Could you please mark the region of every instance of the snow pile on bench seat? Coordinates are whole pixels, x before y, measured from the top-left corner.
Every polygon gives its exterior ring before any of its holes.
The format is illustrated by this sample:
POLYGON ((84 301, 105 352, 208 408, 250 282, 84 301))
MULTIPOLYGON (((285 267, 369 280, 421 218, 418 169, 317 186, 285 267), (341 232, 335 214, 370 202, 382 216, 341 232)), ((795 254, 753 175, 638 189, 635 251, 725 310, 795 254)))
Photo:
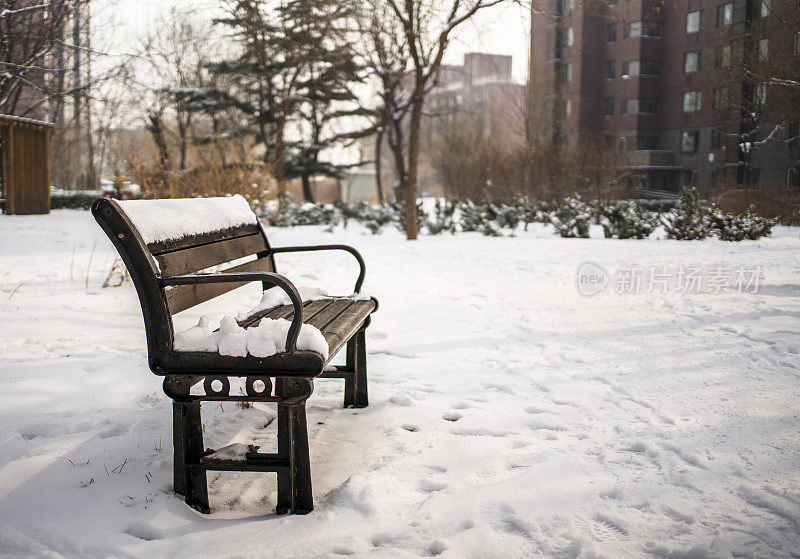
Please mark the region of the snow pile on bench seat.
MULTIPOLYGON (((287 292, 279 288, 275 287, 263 291, 262 298, 258 305, 246 312, 238 312, 238 320, 242 321, 256 313, 265 310, 284 305, 291 305, 292 303, 287 292)), ((332 297, 327 292, 320 288, 316 287, 308 287, 302 286, 297 288, 301 301, 306 302, 324 299, 332 297)))
POLYGON ((139 200, 119 201, 120 205, 147 244, 223 230, 239 226, 256 224, 257 220, 248 203, 240 194, 229 197, 195 198, 189 199, 139 200))
MULTIPOLYGON (((259 312, 279 306, 292 304, 291 300, 286 292, 276 287, 270 289, 264 290, 261 301, 253 308, 245 312, 239 312, 237 316, 238 320, 242 321, 259 312)), ((302 286, 297 288, 301 301, 305 303, 312 301, 334 298, 324 290, 317 287, 306 287, 302 286)), ((360 293, 353 293, 345 298, 355 301, 367 301, 371 299, 371 295, 360 293)))
MULTIPOLYGON (((207 316, 202 316, 197 325, 184 331, 175 333, 173 349, 179 352, 206 352, 235 357, 245 357, 248 353, 253 356, 262 358, 286 351, 285 343, 291 323, 289 320, 263 318, 257 327, 245 329, 239 326, 233 317, 227 316, 222 319, 218 331, 212 333, 207 316)), ((313 351, 320 354, 327 360, 329 350, 327 343, 319 329, 311 325, 302 324, 296 345, 298 350, 313 351)))

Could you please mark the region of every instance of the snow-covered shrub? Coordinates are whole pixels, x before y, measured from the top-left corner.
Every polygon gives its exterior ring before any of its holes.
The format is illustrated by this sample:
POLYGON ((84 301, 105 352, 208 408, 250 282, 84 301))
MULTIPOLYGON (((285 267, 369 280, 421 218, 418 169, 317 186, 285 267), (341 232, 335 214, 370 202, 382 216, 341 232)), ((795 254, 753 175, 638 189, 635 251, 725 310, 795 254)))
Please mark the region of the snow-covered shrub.
POLYGON ((396 213, 391 206, 373 206, 367 202, 361 202, 355 212, 357 220, 366 226, 372 234, 376 234, 380 233, 384 226, 396 221, 396 213))
POLYGON ((737 215, 724 213, 715 206, 710 210, 710 225, 713 231, 721 240, 730 241, 755 240, 761 237, 770 235, 772 227, 776 224, 776 220, 762 218, 755 213, 755 206, 751 205, 745 213, 737 215))
POLYGON ((666 233, 667 238, 681 240, 700 240, 709 237, 712 233, 710 221, 710 208, 700 203, 697 191, 693 186, 684 186, 681 191, 681 196, 673 211, 665 216, 662 220, 666 233))
POLYGON ((454 233, 456 229, 456 225, 454 219, 455 211, 457 205, 455 201, 447 201, 443 202, 438 197, 435 202, 433 215, 425 215, 425 226, 429 234, 434 235, 440 234, 444 232, 454 233))
POLYGON ((469 200, 465 200, 458 203, 459 215, 459 224, 462 232, 469 232, 480 231, 483 226, 483 216, 482 207, 469 200))
POLYGON ((552 221, 558 234, 562 237, 575 238, 573 237, 589 238, 589 227, 592 216, 592 212, 588 205, 577 195, 565 198, 552 214, 552 221))
POLYGON ((500 227, 508 229, 512 232, 512 235, 520 223, 523 219, 523 212, 515 205, 503 205, 496 209, 497 215, 497 222, 500 227))
POLYGON ((655 229, 659 222, 658 217, 652 214, 633 200, 621 200, 602 208, 600 221, 606 238, 613 238, 626 239, 630 238, 641 239, 647 238, 655 229))
MULTIPOLYGON (((392 213, 393 217, 392 220, 398 230, 404 233, 406 232, 405 205, 397 202, 393 202, 387 206, 388 210, 392 213)), ((426 220, 426 213, 422 207, 422 203, 418 201, 416 207, 417 228, 418 232, 421 228, 421 226, 426 220)))
POLYGON ((50 207, 52 210, 59 209, 77 209, 86 210, 90 209, 91 205, 99 196, 98 192, 94 191, 65 191, 60 189, 56 192, 51 192, 50 199, 50 207))

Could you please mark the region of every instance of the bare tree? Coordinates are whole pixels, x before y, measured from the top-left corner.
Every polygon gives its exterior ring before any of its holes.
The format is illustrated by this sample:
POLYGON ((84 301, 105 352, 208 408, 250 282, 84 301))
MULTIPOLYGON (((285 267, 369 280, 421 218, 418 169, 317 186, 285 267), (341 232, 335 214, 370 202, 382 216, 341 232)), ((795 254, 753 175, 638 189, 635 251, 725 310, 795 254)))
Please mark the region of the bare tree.
POLYGON ((64 90, 51 88, 58 85, 60 81, 47 79, 52 75, 59 76, 60 69, 53 65, 52 54, 56 51, 63 52, 65 27, 72 12, 70 0, 53 0, 37 2, 26 0, 0 0, 0 113, 22 116, 42 116, 43 106, 53 94, 64 95, 64 90))
POLYGON ((475 15, 478 11, 498 4, 505 0, 401 0, 370 0, 370 6, 387 14, 401 30, 404 43, 410 58, 409 70, 410 92, 410 117, 408 137, 408 167, 405 188, 405 203, 406 235, 409 240, 416 240, 418 233, 416 201, 418 190, 418 169, 420 145, 420 129, 425 97, 430 87, 435 85, 436 77, 454 29, 475 15))

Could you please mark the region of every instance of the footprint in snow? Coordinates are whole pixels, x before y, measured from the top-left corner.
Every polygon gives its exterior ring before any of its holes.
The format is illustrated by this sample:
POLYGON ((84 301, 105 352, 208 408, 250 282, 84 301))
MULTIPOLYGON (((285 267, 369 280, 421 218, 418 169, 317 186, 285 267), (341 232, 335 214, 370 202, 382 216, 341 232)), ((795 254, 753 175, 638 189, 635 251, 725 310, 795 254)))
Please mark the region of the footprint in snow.
POLYGON ((425 493, 431 493, 443 490, 447 487, 447 484, 444 482, 427 479, 421 481, 418 485, 418 491, 425 493))
POLYGON ((418 426, 411 424, 405 424, 401 427, 405 430, 411 432, 415 432, 419 431, 420 428, 418 426))
POLYGON ((462 418, 462 415, 456 412, 447 412, 442 415, 443 419, 448 421, 453 422, 457 421, 462 418))

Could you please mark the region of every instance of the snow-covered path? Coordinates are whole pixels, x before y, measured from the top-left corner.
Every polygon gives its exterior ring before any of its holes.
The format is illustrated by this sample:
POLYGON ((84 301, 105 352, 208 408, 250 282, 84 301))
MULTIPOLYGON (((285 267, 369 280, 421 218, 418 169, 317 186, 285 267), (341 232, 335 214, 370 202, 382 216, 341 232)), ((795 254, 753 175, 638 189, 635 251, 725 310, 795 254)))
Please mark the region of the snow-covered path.
MULTIPOLYGON (((381 300, 368 334, 371 407, 361 410, 341 409, 341 381, 319 380, 308 407, 316 510, 308 516, 275 517, 273 475, 233 474, 210 475, 211 516, 196 514, 171 493, 171 405, 147 367, 140 311, 133 287, 99 288, 113 260, 113 250, 87 212, 58 211, 48 216, 0 216, 0 556, 135 557, 331 557, 341 555, 391 557, 779 557, 800 556, 800 229, 777 228, 774 238, 744 243, 559 239, 540 226, 515 238, 484 238, 475 234, 426 238, 406 244, 395 231, 374 237, 354 228, 332 234, 313 227, 271 231, 274 245, 343 241, 359 247, 368 263, 366 290, 381 300), (616 294, 613 272, 636 266, 647 271, 667 266, 674 280, 682 267, 761 270, 758 292, 691 293, 678 289, 616 294), (591 298, 576 290, 576 270, 590 260, 613 274, 608 289, 591 298)), ((254 440, 272 445, 274 409, 205 404, 204 417, 207 447, 254 440)), ((323 285, 334 293, 349 293, 354 272, 348 256, 313 254, 284 257, 278 268, 298 285, 321 286, 330 275, 343 280, 323 285)), ((258 299, 257 289, 244 288, 203 310, 213 318, 251 307, 258 299)), ((199 312, 189 311, 175 321, 178 329, 195 323, 199 312)))

